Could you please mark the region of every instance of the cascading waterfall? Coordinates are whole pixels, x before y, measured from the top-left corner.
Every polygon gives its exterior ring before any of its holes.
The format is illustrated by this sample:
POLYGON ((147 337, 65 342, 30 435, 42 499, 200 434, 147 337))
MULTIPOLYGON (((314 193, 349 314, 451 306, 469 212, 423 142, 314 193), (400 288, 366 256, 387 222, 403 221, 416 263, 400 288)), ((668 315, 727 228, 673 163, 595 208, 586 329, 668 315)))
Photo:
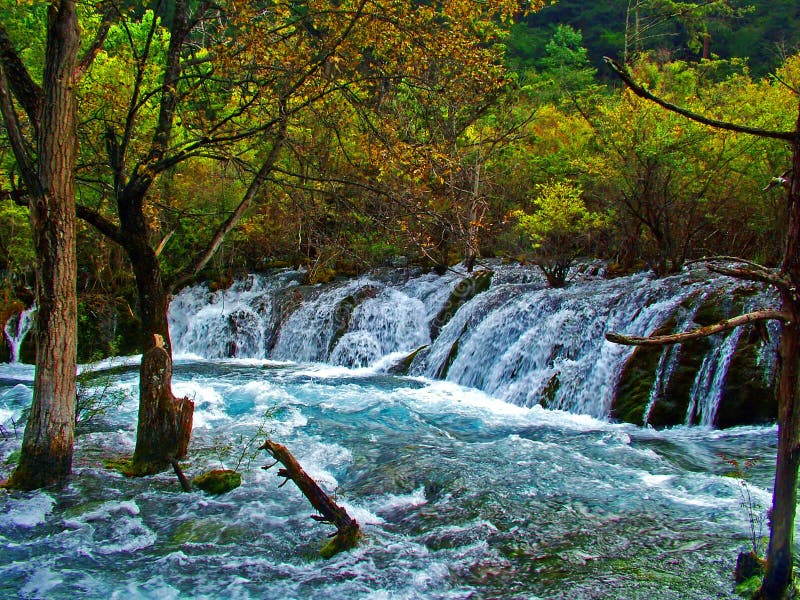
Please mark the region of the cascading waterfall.
POLYGON ((36 309, 35 305, 33 305, 19 313, 13 315, 8 319, 4 325, 4 335, 8 345, 10 353, 9 362, 14 363, 19 362, 19 355, 21 346, 26 336, 32 328, 36 309))
MULTIPOLYGON (((699 305, 745 291, 746 285, 699 270, 661 279, 643 273, 612 279, 603 279, 595 266, 583 270, 568 287, 551 290, 533 268, 494 264, 491 284, 485 292, 474 287, 480 276, 455 269, 443 276, 378 272, 352 280, 317 286, 299 285, 303 273, 287 272, 266 276, 251 276, 228 290, 211 293, 201 285, 185 290, 177 296, 170 310, 175 352, 199 355, 206 358, 266 358, 284 361, 322 362, 349 367, 384 368, 407 356, 406 373, 477 388, 520 407, 537 405, 603 418, 610 415, 620 377, 635 349, 607 342, 604 336, 609 330, 647 336, 671 321, 674 331, 691 328, 699 305)), ((687 424, 713 425, 729 363, 742 331, 712 338, 692 388, 687 424)), ((678 362, 679 351, 671 347, 660 354, 644 418, 664 394, 678 362)), ((768 293, 750 289, 748 305, 773 302, 768 293)))

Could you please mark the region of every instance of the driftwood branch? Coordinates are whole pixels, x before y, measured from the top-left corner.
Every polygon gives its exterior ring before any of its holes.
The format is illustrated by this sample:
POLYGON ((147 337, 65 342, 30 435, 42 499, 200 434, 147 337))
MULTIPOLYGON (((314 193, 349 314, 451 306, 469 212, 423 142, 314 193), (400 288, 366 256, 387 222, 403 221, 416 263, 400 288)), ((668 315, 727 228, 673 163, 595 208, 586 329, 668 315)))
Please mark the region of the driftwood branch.
POLYGON ((710 271, 722 275, 729 276, 741 280, 768 284, 776 287, 780 289, 790 289, 791 283, 780 276, 776 272, 772 272, 766 269, 729 268, 710 264, 705 267, 710 271))
MULTIPOLYGON (((333 524, 337 529, 330 542, 320 550, 321 556, 328 558, 341 551, 348 550, 356 545, 361 535, 360 527, 356 520, 349 516, 345 509, 336 504, 302 468, 298 461, 286 447, 267 439, 259 449, 265 450, 277 461, 283 464, 284 468, 278 470, 278 476, 287 478, 281 485, 290 480, 294 482, 311 504, 320 514, 311 516, 316 521, 333 524)), ((263 468, 269 468, 275 465, 270 465, 263 468)))
POLYGON ((706 337, 741 326, 751 323, 768 320, 791 321, 788 313, 776 310, 761 310, 742 315, 684 333, 646 337, 627 336, 619 333, 609 333, 605 336, 608 341, 622 345, 645 346, 660 346, 676 344, 706 337))

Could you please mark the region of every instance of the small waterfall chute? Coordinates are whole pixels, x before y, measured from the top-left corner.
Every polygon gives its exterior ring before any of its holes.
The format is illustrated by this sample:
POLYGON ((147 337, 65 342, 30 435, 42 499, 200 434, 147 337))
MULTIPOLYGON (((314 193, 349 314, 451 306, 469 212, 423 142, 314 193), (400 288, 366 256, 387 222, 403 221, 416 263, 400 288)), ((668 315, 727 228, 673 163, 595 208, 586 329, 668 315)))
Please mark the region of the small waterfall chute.
POLYGON ((15 363, 19 362, 20 352, 21 345, 27 335, 33 327, 36 309, 35 305, 32 306, 12 315, 4 324, 3 333, 9 348, 9 363, 15 363))

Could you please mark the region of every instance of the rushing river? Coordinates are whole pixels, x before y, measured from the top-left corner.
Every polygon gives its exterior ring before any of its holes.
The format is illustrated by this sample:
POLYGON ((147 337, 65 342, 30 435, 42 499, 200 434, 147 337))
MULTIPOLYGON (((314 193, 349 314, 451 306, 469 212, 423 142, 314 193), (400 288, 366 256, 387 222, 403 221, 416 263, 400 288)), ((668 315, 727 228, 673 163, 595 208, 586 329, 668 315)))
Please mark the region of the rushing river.
MULTIPOLYGON (((174 391, 194 397, 196 410, 188 475, 219 466, 219 457, 230 468, 271 411, 266 427, 273 439, 291 448, 303 465, 363 526, 367 537, 356 549, 323 561, 316 553, 331 529, 310 519, 311 507, 292 484, 281 487, 275 470, 263 471, 266 455, 242 462, 243 486, 221 497, 182 492, 173 473, 128 480, 103 466, 103 459, 131 453, 134 445, 137 373, 131 365, 109 369, 111 390, 130 392, 127 401, 91 424, 77 440, 74 475, 66 489, 0 495, 0 598, 92 598, 387 598, 733 598, 732 574, 737 553, 749 546, 750 518, 741 504, 743 489, 725 459, 758 459, 747 475, 748 489, 757 503, 768 504, 776 439, 774 427, 719 429, 681 427, 659 431, 562 412, 510 404, 454 382, 382 374, 373 369, 235 359, 178 361, 174 391), (221 449, 225 442, 234 446, 226 457, 221 449)), ((0 364, 0 477, 10 473, 9 455, 20 446, 12 424, 31 399, 32 366, 0 364)))

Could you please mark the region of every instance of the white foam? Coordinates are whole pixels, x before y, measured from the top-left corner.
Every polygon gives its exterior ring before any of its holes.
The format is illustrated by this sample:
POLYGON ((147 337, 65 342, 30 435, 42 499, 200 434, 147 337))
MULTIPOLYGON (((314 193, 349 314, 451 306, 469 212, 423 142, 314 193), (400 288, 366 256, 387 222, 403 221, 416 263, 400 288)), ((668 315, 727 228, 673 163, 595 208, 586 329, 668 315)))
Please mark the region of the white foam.
POLYGON ((421 486, 409 494, 394 495, 394 494, 381 497, 377 511, 379 513, 384 513, 403 508, 420 506, 427 503, 427 499, 425 495, 424 487, 421 486))
POLYGON ((56 503, 55 499, 44 493, 40 493, 25 499, 9 499, 10 507, 4 515, 0 516, 0 523, 7 522, 12 525, 20 527, 31 528, 44 523, 56 503))
POLYGON ((140 518, 125 517, 114 520, 114 534, 104 543, 100 543, 95 547, 95 551, 101 554, 112 554, 126 552, 134 552, 153 545, 156 541, 157 537, 155 533, 145 525, 140 518))
POLYGON ((63 578, 56 572, 48 568, 41 568, 34 571, 25 584, 19 589, 19 596, 22 598, 47 598, 51 596, 50 592, 63 583, 63 578))
POLYGON ((179 397, 187 396, 194 401, 195 405, 193 424, 194 428, 211 428, 213 423, 230 419, 225 410, 225 401, 222 395, 211 386, 205 385, 195 380, 190 381, 178 381, 173 383, 174 394, 179 397))

